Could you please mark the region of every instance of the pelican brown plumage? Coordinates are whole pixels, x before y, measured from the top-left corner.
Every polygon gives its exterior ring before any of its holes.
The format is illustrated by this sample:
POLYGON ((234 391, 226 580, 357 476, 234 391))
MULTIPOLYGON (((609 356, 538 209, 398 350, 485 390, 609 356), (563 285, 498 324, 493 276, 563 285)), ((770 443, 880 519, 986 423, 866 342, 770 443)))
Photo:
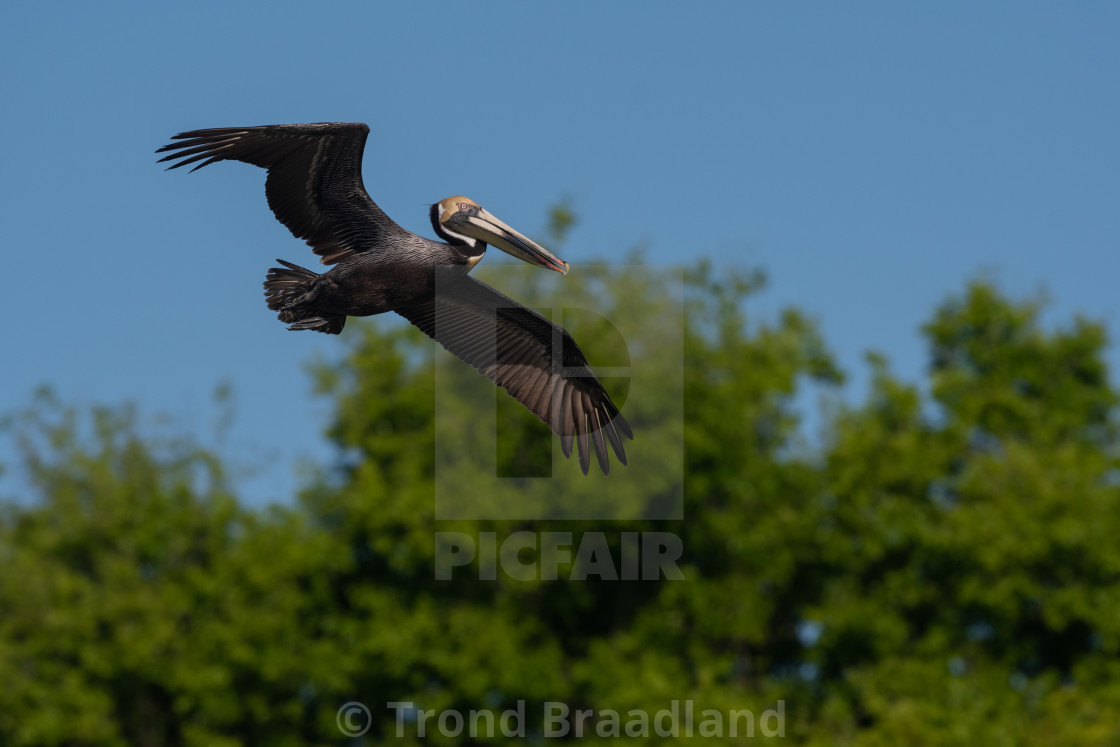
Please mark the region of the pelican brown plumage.
POLYGON ((603 474, 609 473, 608 441, 622 465, 627 463, 621 437, 634 438, 630 427, 591 370, 580 348, 563 328, 468 275, 491 244, 526 262, 567 274, 569 265, 493 216, 471 199, 451 196, 431 206, 430 220, 442 243, 406 231, 384 213, 366 192, 360 170, 369 127, 361 123, 318 123, 193 130, 173 136, 175 142, 159 149, 172 169, 198 162, 192 171, 220 160, 236 160, 267 169, 266 198, 276 218, 320 256, 321 264, 335 266, 321 274, 278 259, 283 268, 271 268, 264 283, 267 304, 290 329, 340 334, 347 316, 366 316, 395 311, 513 396, 560 436, 563 454, 569 458, 575 440, 582 472, 587 475, 592 447, 603 474))

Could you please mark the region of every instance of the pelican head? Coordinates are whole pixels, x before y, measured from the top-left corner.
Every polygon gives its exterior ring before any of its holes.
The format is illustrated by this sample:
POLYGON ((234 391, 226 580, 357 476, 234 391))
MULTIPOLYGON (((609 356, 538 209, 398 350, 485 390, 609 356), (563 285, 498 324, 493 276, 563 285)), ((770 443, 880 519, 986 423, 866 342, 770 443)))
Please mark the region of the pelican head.
POLYGON ((468 246, 473 249, 484 250, 486 244, 490 244, 523 261, 566 274, 569 268, 568 264, 545 249, 499 220, 472 200, 461 196, 452 196, 432 206, 431 216, 434 229, 440 237, 452 244, 468 246))

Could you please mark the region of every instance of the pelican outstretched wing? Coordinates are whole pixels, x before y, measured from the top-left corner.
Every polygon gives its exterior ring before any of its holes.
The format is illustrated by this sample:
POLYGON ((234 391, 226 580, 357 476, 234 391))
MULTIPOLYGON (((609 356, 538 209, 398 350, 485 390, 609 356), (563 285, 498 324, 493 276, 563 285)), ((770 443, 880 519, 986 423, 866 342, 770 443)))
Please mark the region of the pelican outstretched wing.
POLYGON ((357 253, 374 249, 391 236, 407 233, 376 205, 365 190, 361 174, 362 156, 369 128, 363 123, 318 123, 193 130, 174 135, 175 142, 158 149, 156 153, 171 152, 159 161, 174 161, 169 170, 197 162, 192 171, 220 160, 236 160, 267 169, 266 196, 273 213, 297 238, 304 239, 320 257, 323 264, 334 264, 357 253))
POLYGON ((563 328, 466 274, 438 279, 435 295, 417 303, 395 310, 441 345, 507 391, 560 436, 564 457, 570 457, 573 440, 577 443, 581 470, 587 475, 592 447, 603 474, 609 473, 608 441, 622 465, 627 463, 622 437, 633 439, 632 430, 590 368, 580 348, 563 328))

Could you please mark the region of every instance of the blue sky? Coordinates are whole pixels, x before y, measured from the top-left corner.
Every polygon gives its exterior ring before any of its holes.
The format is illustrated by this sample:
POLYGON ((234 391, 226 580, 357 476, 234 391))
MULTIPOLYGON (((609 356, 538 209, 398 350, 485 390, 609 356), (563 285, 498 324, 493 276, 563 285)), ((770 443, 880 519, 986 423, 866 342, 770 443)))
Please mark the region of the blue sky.
POLYGON ((204 432, 217 415, 210 394, 224 380, 232 385, 238 418, 223 448, 258 472, 242 486, 252 501, 289 498, 297 461, 330 456, 321 434, 327 408, 312 398, 306 362, 339 349, 339 339, 287 331, 264 306, 259 284, 275 256, 310 265, 315 257, 274 220, 263 199, 263 172, 242 164, 218 164, 192 175, 163 172, 152 152, 176 132, 192 128, 308 121, 364 121, 371 126, 364 176, 373 198, 404 226, 430 236, 425 207, 450 194, 467 194, 528 234, 540 230, 548 205, 569 197, 581 220, 562 252, 574 268, 645 242, 650 263, 687 264, 704 254, 720 264, 762 266, 772 283, 749 309, 764 316, 792 304, 815 316, 852 377, 850 396, 863 393, 863 351, 881 349, 906 378, 919 378, 926 362, 918 327, 945 296, 983 271, 1017 294, 1045 291, 1053 300, 1053 321, 1081 312, 1117 328, 1120 261, 1120 5, 1105 3, 665 3, 381 3, 332 0, 318 3, 20 3, 6 9, 0 31, 0 126, 5 146, 0 195, 5 241, 0 412, 20 406, 44 382, 73 404, 135 400, 147 414, 166 413, 185 428, 204 432))

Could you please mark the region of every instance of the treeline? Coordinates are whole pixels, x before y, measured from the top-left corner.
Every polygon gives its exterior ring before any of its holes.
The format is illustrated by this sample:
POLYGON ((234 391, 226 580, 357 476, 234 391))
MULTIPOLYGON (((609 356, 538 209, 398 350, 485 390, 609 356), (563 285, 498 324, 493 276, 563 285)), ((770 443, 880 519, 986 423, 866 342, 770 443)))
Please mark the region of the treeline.
MULTIPOLYGON (((608 381, 635 429, 631 466, 584 479, 574 462, 558 461, 544 426, 490 396, 444 385, 457 376, 478 377, 411 328, 380 319, 346 328, 344 358, 316 368, 315 387, 334 409, 327 432, 338 458, 287 505, 251 508, 239 502, 222 456, 187 437, 151 435, 128 407, 78 411, 47 395, 8 417, 7 432, 29 491, 6 503, 0 521, 0 743, 7 745, 277 745, 472 742, 446 713, 523 713, 521 742, 545 738, 547 707, 595 711, 584 727, 587 742, 611 742, 605 711, 616 713, 623 736, 631 710, 650 715, 690 703, 697 735, 703 711, 753 713, 754 737, 724 731, 720 741, 766 741, 781 720, 785 740, 810 745, 1110 745, 1120 743, 1120 436, 1102 325, 1081 319, 1052 329, 1041 324, 1039 304, 1008 298, 988 283, 975 282, 937 308, 923 330, 929 349, 928 380, 901 382, 882 356, 871 356, 872 384, 857 406, 830 395, 842 377, 813 322, 795 310, 758 320, 745 312, 762 280, 697 264, 681 274, 602 267, 564 278, 558 303, 598 312, 566 319, 593 363, 613 355, 603 323, 659 315, 680 330, 677 354, 631 345, 627 366, 681 386, 628 391, 626 381, 608 381), (566 520, 436 518, 449 473, 465 495, 488 476, 439 459, 457 434, 471 434, 482 412, 497 418, 496 469, 513 495, 544 489, 556 501, 594 491, 627 506, 631 516, 566 520), (570 557, 556 560, 557 578, 484 577, 482 551, 450 581, 436 579, 437 535, 502 541, 515 533, 571 533, 570 557), (628 537, 654 532, 679 538, 682 580, 569 576, 584 536, 620 564, 628 537), (810 381, 825 393, 823 438, 806 439, 793 402, 810 381), (683 519, 666 519, 649 505, 680 500, 683 519), (644 470, 643 450, 668 469, 644 470)), ((544 297, 540 278, 529 269, 502 272, 502 290, 526 301, 544 297)), ((651 722, 642 741, 664 743, 651 722)))

